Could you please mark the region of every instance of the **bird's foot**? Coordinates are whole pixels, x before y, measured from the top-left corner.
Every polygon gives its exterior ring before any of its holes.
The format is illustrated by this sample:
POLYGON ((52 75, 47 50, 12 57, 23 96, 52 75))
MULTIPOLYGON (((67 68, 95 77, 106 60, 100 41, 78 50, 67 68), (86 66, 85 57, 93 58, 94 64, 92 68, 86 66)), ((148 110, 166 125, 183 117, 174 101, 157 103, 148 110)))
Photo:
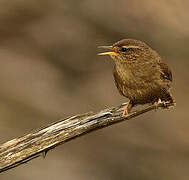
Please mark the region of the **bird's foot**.
POLYGON ((161 99, 159 98, 158 97, 158 101, 154 102, 154 104, 156 107, 155 111, 160 107, 158 105, 162 103, 161 99))
POLYGON ((169 102, 163 101, 159 98, 157 102, 153 103, 156 105, 157 109, 160 107, 165 109, 169 109, 170 107, 166 104, 169 102), (161 104, 161 106, 158 105, 161 104))
POLYGON ((162 102, 160 98, 159 98, 157 102, 157 104, 163 103, 162 102))

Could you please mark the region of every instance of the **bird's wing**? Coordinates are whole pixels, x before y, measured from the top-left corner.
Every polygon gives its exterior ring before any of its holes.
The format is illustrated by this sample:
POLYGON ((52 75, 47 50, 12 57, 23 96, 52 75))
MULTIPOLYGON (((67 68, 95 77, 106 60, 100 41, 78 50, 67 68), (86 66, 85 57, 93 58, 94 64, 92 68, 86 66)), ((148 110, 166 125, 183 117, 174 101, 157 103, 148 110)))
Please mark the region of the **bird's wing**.
POLYGON ((162 62, 159 62, 160 67, 161 71, 161 78, 164 79, 168 80, 172 82, 172 73, 170 69, 167 64, 161 61, 162 62))

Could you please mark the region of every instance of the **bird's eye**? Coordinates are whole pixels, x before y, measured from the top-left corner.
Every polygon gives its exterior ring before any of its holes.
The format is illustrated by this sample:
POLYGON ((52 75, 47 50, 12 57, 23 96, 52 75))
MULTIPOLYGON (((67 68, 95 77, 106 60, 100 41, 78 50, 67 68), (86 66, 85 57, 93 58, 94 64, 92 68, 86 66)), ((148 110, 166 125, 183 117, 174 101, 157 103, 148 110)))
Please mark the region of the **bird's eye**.
POLYGON ((123 52, 126 52, 128 50, 125 48, 121 48, 122 53, 123 52))

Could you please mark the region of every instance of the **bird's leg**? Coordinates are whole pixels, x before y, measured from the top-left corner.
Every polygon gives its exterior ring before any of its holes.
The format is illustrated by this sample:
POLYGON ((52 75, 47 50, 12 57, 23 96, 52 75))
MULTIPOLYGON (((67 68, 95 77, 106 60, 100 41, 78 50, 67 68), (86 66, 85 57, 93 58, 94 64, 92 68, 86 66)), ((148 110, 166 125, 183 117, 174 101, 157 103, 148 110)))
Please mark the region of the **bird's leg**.
POLYGON ((125 116, 123 115, 128 115, 128 114, 133 106, 132 101, 131 103, 130 99, 124 110, 122 115, 125 116))
POLYGON ((158 98, 158 100, 151 104, 154 104, 156 107, 155 111, 157 111, 158 107, 158 104, 162 102, 160 98, 158 98))
POLYGON ((160 104, 162 102, 160 98, 159 98, 157 102, 157 104, 160 104))
POLYGON ((152 103, 158 107, 158 103, 159 104, 162 102, 160 98, 158 98, 158 100, 156 102, 152 103))

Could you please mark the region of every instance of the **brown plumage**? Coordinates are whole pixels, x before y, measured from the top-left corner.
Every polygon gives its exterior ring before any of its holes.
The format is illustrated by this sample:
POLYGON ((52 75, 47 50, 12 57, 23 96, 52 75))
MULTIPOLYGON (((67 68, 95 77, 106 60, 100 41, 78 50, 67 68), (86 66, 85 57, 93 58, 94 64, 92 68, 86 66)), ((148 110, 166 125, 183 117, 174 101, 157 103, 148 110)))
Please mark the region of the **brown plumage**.
POLYGON ((129 102, 126 107, 123 114, 124 115, 128 114, 132 107, 138 104, 154 103, 162 101, 168 101, 174 104, 174 101, 169 91, 172 80, 172 74, 170 69, 167 64, 165 64, 160 56, 156 51, 152 49, 145 43, 138 40, 130 39, 124 39, 117 42, 111 46, 101 46, 99 47, 111 50, 110 52, 101 53, 98 55, 110 55, 113 60, 115 64, 114 71, 114 75, 115 83, 121 95, 125 96, 125 97, 129 98, 129 102))

